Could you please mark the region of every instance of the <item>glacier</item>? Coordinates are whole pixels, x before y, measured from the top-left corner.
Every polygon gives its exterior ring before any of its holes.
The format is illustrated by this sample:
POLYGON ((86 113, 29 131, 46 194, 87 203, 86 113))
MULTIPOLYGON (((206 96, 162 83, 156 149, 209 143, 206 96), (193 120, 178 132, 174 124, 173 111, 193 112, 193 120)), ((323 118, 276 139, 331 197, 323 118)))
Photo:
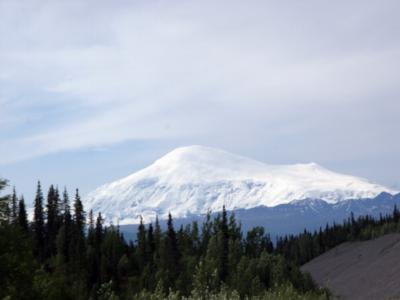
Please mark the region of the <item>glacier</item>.
POLYGON ((284 165, 272 165, 234 154, 222 150, 209 147, 195 145, 177 148, 159 159, 149 166, 131 175, 111 183, 103 185, 84 197, 85 210, 91 210, 95 213, 101 212, 107 223, 132 224, 137 224, 141 217, 147 222, 153 221, 157 215, 162 220, 170 213, 176 218, 181 218, 213 212, 220 211, 224 204, 228 210, 247 209, 263 206, 270 207, 306 199, 319 199, 331 204, 350 199, 358 199, 373 198, 383 192, 391 194, 397 194, 394 190, 358 177, 333 172, 315 163, 284 165))

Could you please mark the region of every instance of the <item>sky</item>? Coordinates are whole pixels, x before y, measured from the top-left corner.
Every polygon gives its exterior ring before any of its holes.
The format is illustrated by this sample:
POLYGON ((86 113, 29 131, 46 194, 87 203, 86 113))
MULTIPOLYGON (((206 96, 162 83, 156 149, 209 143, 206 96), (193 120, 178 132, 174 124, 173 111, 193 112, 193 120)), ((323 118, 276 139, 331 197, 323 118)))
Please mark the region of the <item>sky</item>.
POLYGON ((300 1, 173 1, 90 1, 0 0, 0 177, 7 178, 31 203, 38 179, 46 187, 52 183, 72 190, 78 186, 83 195, 100 185, 135 172, 176 147, 197 144, 220 148, 272 164, 315 162, 335 171, 364 177, 390 187, 400 188, 400 75, 400 2, 396 0, 377 1, 353 0, 331 1, 310 0, 300 1))

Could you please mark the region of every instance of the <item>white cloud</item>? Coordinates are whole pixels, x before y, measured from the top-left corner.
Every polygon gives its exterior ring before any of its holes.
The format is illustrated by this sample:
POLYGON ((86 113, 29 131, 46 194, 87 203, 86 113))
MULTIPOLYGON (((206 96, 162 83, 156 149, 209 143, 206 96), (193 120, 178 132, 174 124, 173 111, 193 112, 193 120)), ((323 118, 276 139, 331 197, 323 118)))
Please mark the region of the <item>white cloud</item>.
POLYGON ((280 137, 290 139, 302 134, 317 145, 323 143, 326 134, 339 142, 346 141, 358 148, 368 145, 368 136, 358 141, 342 137, 368 132, 384 136, 398 128, 397 124, 377 122, 370 112, 383 95, 391 95, 384 102, 387 109, 374 110, 383 115, 388 112, 398 111, 400 53, 397 11, 400 5, 394 1, 386 1, 386 6, 356 1, 330 3, 315 1, 287 5, 256 0, 250 4, 242 1, 201 2, 147 1, 142 3, 83 1, 62 1, 46 2, 33 0, 24 2, 0 1, 0 33, 3 38, 0 45, 0 82, 1 124, 16 136, 0 132, 0 164, 59 151, 89 147, 99 147, 131 139, 194 138, 237 142, 242 140, 255 146, 280 137), (361 126, 353 126, 352 114, 366 115, 361 126), (334 120, 343 120, 343 124, 335 124, 334 120), (347 108, 337 112, 334 107, 347 108), (316 136, 306 136, 313 131, 316 136))

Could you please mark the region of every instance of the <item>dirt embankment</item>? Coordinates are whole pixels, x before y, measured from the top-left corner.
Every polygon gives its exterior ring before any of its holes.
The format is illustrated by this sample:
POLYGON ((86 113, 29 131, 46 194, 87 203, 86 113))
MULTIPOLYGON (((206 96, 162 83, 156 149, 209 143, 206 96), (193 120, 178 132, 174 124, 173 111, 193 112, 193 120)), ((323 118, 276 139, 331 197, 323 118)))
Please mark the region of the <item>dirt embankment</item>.
POLYGON ((327 287, 340 299, 400 299, 400 234, 389 234, 373 240, 360 242, 350 242, 340 245, 318 257, 303 266, 302 270, 309 272, 315 280, 322 286, 327 287))

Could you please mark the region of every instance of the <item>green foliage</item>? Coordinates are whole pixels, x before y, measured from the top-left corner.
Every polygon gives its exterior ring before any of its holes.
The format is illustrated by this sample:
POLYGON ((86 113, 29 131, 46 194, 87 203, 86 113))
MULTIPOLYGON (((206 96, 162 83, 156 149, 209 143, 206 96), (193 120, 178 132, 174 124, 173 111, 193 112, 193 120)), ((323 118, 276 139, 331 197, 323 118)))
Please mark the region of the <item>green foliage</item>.
POLYGON ((18 226, 9 224, 4 224, 0 226, 0 300, 8 296, 11 299, 31 299, 30 297, 33 293, 33 274, 36 267, 32 252, 32 246, 31 242, 18 226))
POLYGON ((17 224, 19 225, 23 232, 27 233, 28 231, 28 219, 25 204, 24 198, 22 196, 18 203, 18 213, 16 217, 17 219, 17 224))
POLYGON ((74 208, 73 221, 71 225, 71 241, 69 247, 69 255, 71 259, 72 265, 72 271, 83 280, 86 275, 85 265, 86 263, 86 255, 85 257, 86 249, 85 224, 86 224, 85 217, 85 213, 78 189, 77 188, 74 203, 74 208))
POLYGON ((60 218, 59 211, 60 203, 59 194, 57 189, 55 189, 53 185, 51 185, 48 192, 46 210, 47 215, 46 230, 45 235, 46 233, 46 258, 54 255, 56 251, 56 237, 59 230, 60 224, 60 218))
POLYGON ((140 271, 144 271, 143 270, 147 262, 147 253, 146 232, 145 227, 143 223, 143 219, 141 217, 140 219, 140 223, 138 228, 137 237, 137 254, 139 263, 140 271))
POLYGON ((400 213, 395 205, 392 215, 380 216, 379 220, 367 215, 356 218, 352 212, 350 217, 340 225, 335 223, 332 225, 327 224, 324 230, 320 229, 319 231, 311 232, 305 231, 297 236, 291 235, 282 237, 278 240, 274 253, 282 255, 288 260, 292 261, 297 265, 301 265, 342 243, 349 241, 360 240, 366 240, 373 239, 388 233, 400 232, 400 213))
POLYGON ((45 218, 43 208, 43 195, 40 182, 38 182, 36 196, 34 204, 33 234, 34 250, 35 254, 39 261, 43 262, 45 258, 45 218))
MULTIPOLYGON (((16 193, 4 200, 4 219, 0 227, 0 299, 90 299, 94 300, 155 299, 277 299, 288 296, 297 299, 307 296, 324 299, 325 292, 318 289, 310 277, 301 272, 295 263, 284 259, 282 255, 274 253, 270 238, 263 228, 254 228, 243 238, 240 224, 225 209, 213 220, 209 213, 200 229, 197 222, 175 230, 171 214, 167 222, 167 229, 163 232, 157 219, 155 224, 140 224, 136 243, 127 243, 116 226, 104 227, 101 214, 94 220, 93 212, 89 212, 89 220, 87 225, 84 208, 77 189, 71 214, 67 190, 60 200, 57 188, 50 186, 47 196, 47 202, 44 209, 42 188, 38 182, 33 223, 28 223, 23 198, 19 202, 16 210, 16 193)), ((4 188, 5 181, 0 181, 0 189, 4 188)))
POLYGON ((17 201, 18 203, 15 187, 13 189, 13 193, 11 197, 10 210, 10 221, 15 224, 17 221, 17 201))
POLYGON ((58 299, 63 300, 69 300, 78 299, 79 295, 78 291, 75 289, 71 289, 66 280, 66 277, 61 275, 55 274, 51 274, 42 269, 38 269, 35 273, 33 285, 33 288, 37 296, 37 299, 48 300, 58 299))

